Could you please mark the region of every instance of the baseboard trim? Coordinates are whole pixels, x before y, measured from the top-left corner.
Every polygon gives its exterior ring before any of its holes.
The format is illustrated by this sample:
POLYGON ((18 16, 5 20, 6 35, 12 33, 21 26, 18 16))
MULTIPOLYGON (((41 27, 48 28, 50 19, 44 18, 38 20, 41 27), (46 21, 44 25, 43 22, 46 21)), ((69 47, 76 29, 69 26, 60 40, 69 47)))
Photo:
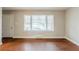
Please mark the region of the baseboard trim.
POLYGON ((19 36, 15 36, 12 38, 51 38, 49 39, 54 38, 65 38, 63 37, 31 37, 19 36))
POLYGON ((46 37, 48 38, 45 37, 41 38, 29 37, 3 37, 3 41, 5 39, 56 39, 54 40, 58 39, 56 40, 60 39, 58 40, 62 39, 62 40, 66 38, 62 37, 46 37))
POLYGON ((65 38, 12 38, 15 39, 23 39, 30 40, 28 39, 32 40, 30 39, 37 40, 43 40, 41 39, 45 40, 49 39, 53 40, 51 39, 56 40, 65 40, 65 38))
POLYGON ((66 37, 64 38, 76 45, 79 46, 79 43, 78 43, 74 41, 70 39, 72 38, 66 37))

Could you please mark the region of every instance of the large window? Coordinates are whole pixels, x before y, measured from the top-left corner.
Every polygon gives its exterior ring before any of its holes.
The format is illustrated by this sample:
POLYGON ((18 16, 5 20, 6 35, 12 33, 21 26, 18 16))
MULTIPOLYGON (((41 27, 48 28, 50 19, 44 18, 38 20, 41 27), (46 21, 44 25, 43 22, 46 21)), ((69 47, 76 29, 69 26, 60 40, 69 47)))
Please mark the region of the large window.
POLYGON ((24 15, 24 31, 54 31, 54 16, 52 15, 24 15))

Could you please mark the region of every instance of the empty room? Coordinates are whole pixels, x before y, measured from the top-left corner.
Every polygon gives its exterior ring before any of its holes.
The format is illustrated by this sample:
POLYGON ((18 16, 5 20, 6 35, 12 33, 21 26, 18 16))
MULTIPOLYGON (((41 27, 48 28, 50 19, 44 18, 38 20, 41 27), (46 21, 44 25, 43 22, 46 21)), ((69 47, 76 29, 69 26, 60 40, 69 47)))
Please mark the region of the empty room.
MULTIPOLYGON (((1 20, 0 21, 2 21, 2 38, 0 41, 0 51, 79 51, 79 8, 77 7, 3 7, 1 11, 1 7, 0 10, 0 15, 2 12, 2 20, 1 20)), ((0 17, 1 18, 1 15, 0 17)))

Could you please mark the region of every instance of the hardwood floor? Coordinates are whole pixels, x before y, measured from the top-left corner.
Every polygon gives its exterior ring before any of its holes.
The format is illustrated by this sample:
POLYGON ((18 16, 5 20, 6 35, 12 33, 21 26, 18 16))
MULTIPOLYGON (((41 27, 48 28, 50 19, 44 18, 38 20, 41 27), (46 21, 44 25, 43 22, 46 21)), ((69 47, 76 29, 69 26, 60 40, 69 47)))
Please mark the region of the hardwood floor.
POLYGON ((3 45, 0 46, 0 51, 79 51, 79 46, 74 45, 74 44, 69 41, 65 39, 23 39, 17 38, 19 39, 3 39, 3 45))

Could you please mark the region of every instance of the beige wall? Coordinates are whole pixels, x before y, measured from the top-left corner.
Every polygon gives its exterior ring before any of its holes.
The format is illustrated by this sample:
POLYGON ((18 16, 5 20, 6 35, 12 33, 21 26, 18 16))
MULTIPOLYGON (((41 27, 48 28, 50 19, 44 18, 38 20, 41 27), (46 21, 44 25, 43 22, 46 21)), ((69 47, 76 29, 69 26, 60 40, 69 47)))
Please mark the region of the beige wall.
POLYGON ((64 11, 14 11, 16 12, 12 11, 4 11, 4 13, 6 13, 7 15, 7 13, 11 14, 15 14, 14 27, 15 27, 14 30, 14 37, 23 38, 21 37, 25 38, 29 37, 27 38, 57 38, 58 37, 59 38, 64 37, 65 32, 64 34, 65 28, 65 22, 64 24, 65 18, 64 20, 65 16, 64 11), (50 14, 54 15, 54 20, 55 18, 54 22, 56 23, 54 23, 55 29, 54 27, 54 32, 24 32, 24 28, 23 30, 24 24, 23 25, 24 21, 24 15, 28 15, 29 14, 50 14))
POLYGON ((66 32, 66 37, 69 38, 70 41, 74 42, 74 43, 79 45, 79 8, 75 7, 73 8, 69 8, 66 12, 66 30, 65 34, 66 32))
POLYGON ((2 8, 0 8, 0 46, 2 43, 2 8))

